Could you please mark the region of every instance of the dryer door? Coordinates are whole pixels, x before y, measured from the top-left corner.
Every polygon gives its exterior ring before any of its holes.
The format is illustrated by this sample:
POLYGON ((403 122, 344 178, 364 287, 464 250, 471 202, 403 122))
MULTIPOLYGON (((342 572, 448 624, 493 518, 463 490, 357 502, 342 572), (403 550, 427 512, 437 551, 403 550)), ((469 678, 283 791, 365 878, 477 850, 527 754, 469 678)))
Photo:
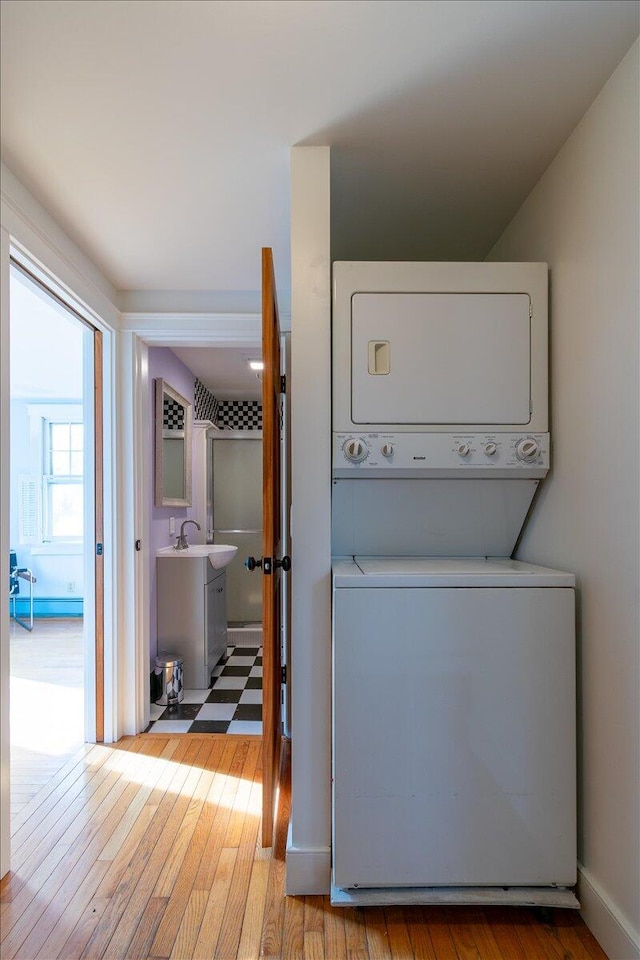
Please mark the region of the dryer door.
POLYGON ((355 293, 351 300, 351 402, 353 424, 463 424, 469 427, 481 424, 524 425, 530 422, 531 394, 530 298, 522 293, 355 293))

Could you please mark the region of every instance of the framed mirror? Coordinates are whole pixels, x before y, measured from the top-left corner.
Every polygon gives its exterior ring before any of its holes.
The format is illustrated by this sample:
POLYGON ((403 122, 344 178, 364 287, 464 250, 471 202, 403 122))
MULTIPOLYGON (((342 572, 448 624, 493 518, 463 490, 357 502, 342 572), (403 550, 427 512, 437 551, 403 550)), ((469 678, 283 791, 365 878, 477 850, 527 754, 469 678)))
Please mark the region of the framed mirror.
POLYGON ((191 436, 192 422, 192 404, 162 379, 158 377, 155 381, 155 506, 191 506, 192 444, 191 436))

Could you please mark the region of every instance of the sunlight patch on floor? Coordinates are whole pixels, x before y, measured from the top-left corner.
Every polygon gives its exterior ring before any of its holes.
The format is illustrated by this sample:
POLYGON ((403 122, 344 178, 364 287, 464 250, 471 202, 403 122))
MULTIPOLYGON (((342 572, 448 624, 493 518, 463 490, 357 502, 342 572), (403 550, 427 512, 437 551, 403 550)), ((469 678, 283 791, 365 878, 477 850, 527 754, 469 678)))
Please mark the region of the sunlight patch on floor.
POLYGON ((84 742, 84 692, 82 688, 20 678, 12 676, 10 686, 10 725, 12 746, 53 756, 68 754, 84 742))
POLYGON ((92 757, 100 759, 104 750, 109 751, 104 766, 110 771, 121 773, 127 781, 152 789, 159 789, 180 795, 183 783, 196 798, 201 793, 204 800, 230 809, 240 807, 252 816, 261 817, 261 791, 252 793, 253 780, 236 777, 213 770, 206 770, 198 765, 184 764, 167 759, 153 757, 143 754, 97 746, 92 749, 92 757), (193 785, 195 778, 199 782, 194 792, 193 785))

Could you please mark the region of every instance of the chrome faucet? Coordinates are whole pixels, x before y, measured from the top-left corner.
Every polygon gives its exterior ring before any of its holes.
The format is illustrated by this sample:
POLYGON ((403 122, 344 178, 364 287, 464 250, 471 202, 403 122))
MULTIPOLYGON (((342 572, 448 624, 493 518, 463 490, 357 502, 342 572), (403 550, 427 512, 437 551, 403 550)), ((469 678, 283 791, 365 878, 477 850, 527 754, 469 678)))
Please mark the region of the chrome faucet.
POLYGON ((200 525, 197 521, 190 519, 186 519, 181 525, 179 538, 177 536, 177 542, 174 549, 179 550, 186 550, 189 546, 185 532, 185 528, 187 524, 194 524, 198 530, 202 530, 200 525))

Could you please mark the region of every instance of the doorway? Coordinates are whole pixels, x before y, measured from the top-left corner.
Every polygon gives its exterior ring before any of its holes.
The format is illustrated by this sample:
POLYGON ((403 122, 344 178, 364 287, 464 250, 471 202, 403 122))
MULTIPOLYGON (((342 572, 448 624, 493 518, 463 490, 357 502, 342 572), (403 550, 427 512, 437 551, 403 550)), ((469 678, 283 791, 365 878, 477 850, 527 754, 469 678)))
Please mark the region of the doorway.
MULTIPOLYGON (((260 343, 244 347, 217 346, 204 349, 148 346, 147 359, 149 387, 161 380, 184 399, 192 419, 191 440, 192 450, 191 493, 188 504, 159 504, 157 497, 150 508, 150 686, 151 692, 149 733, 233 733, 261 735, 262 731, 262 599, 260 578, 250 577, 243 563, 248 554, 261 553, 262 473, 261 387, 259 372, 250 368, 260 360, 260 343), (174 623, 173 598, 166 598, 182 573, 184 564, 176 565, 175 556, 156 558, 157 550, 171 548, 184 528, 190 545, 230 545, 238 551, 223 570, 211 570, 205 562, 208 573, 204 618, 189 626, 182 612, 174 623), (154 661, 157 653, 183 657, 183 688, 180 702, 166 704, 162 689, 155 689, 154 661), (221 645, 216 627, 216 642, 212 646, 201 633, 215 622, 208 613, 212 592, 224 605, 221 645)), ((172 417, 163 415, 163 445, 172 425, 172 417)), ((183 595, 191 590, 191 573, 180 591, 183 595)), ((157 421, 153 433, 158 443, 157 421)), ((193 600, 199 605, 199 592, 193 600)))
MULTIPOLYGON (((152 714, 151 676, 156 650, 155 623, 151 622, 156 600, 152 592, 152 579, 156 561, 156 550, 150 509, 153 487, 152 465, 154 456, 152 423, 153 377, 149 368, 150 349, 169 347, 172 353, 184 358, 186 350, 196 354, 218 354, 227 368, 231 350, 238 349, 252 358, 261 352, 261 316, 257 313, 239 316, 219 314, 173 316, 159 314, 151 319, 149 315, 123 314, 122 360, 132 375, 127 387, 131 429, 126 436, 127 449, 131 451, 133 467, 131 478, 131 524, 128 528, 128 537, 140 547, 133 554, 134 562, 129 572, 132 595, 128 608, 131 635, 136 637, 135 653, 132 646, 132 670, 139 679, 131 695, 135 702, 135 723, 137 732, 145 731, 161 715, 154 706, 152 714)), ((175 517, 175 537, 182 522, 174 510, 163 522, 163 544, 169 545, 169 516, 175 517)), ((282 454, 287 467, 282 472, 282 482, 288 486, 282 501, 289 503, 290 476, 289 453, 282 454)), ((283 627, 283 665, 289 661, 289 615, 283 627)), ((285 686, 283 712, 285 732, 289 733, 288 687, 285 686)), ((188 527, 190 543, 204 542, 205 529, 194 538, 195 527, 188 527)), ((288 436, 287 430, 289 399, 287 395, 283 404, 284 436, 288 436)), ((290 353, 289 334, 284 335, 283 353, 288 367, 290 353)), ((285 581, 285 612, 290 610, 289 588, 285 581)), ((288 523, 289 509, 283 511, 283 522, 288 523)), ((290 544, 288 530, 283 539, 283 543, 290 544)), ((194 484, 198 476, 194 465, 194 484)))
POLYGON ((101 431, 95 429, 102 417, 95 398, 100 396, 100 333, 16 261, 10 264, 10 575, 9 579, 11 711, 10 722, 12 815, 28 803, 51 777, 89 740, 101 738, 96 703, 101 696, 101 673, 96 674, 96 643, 101 636, 100 579, 94 552, 94 533, 100 528, 101 431))

